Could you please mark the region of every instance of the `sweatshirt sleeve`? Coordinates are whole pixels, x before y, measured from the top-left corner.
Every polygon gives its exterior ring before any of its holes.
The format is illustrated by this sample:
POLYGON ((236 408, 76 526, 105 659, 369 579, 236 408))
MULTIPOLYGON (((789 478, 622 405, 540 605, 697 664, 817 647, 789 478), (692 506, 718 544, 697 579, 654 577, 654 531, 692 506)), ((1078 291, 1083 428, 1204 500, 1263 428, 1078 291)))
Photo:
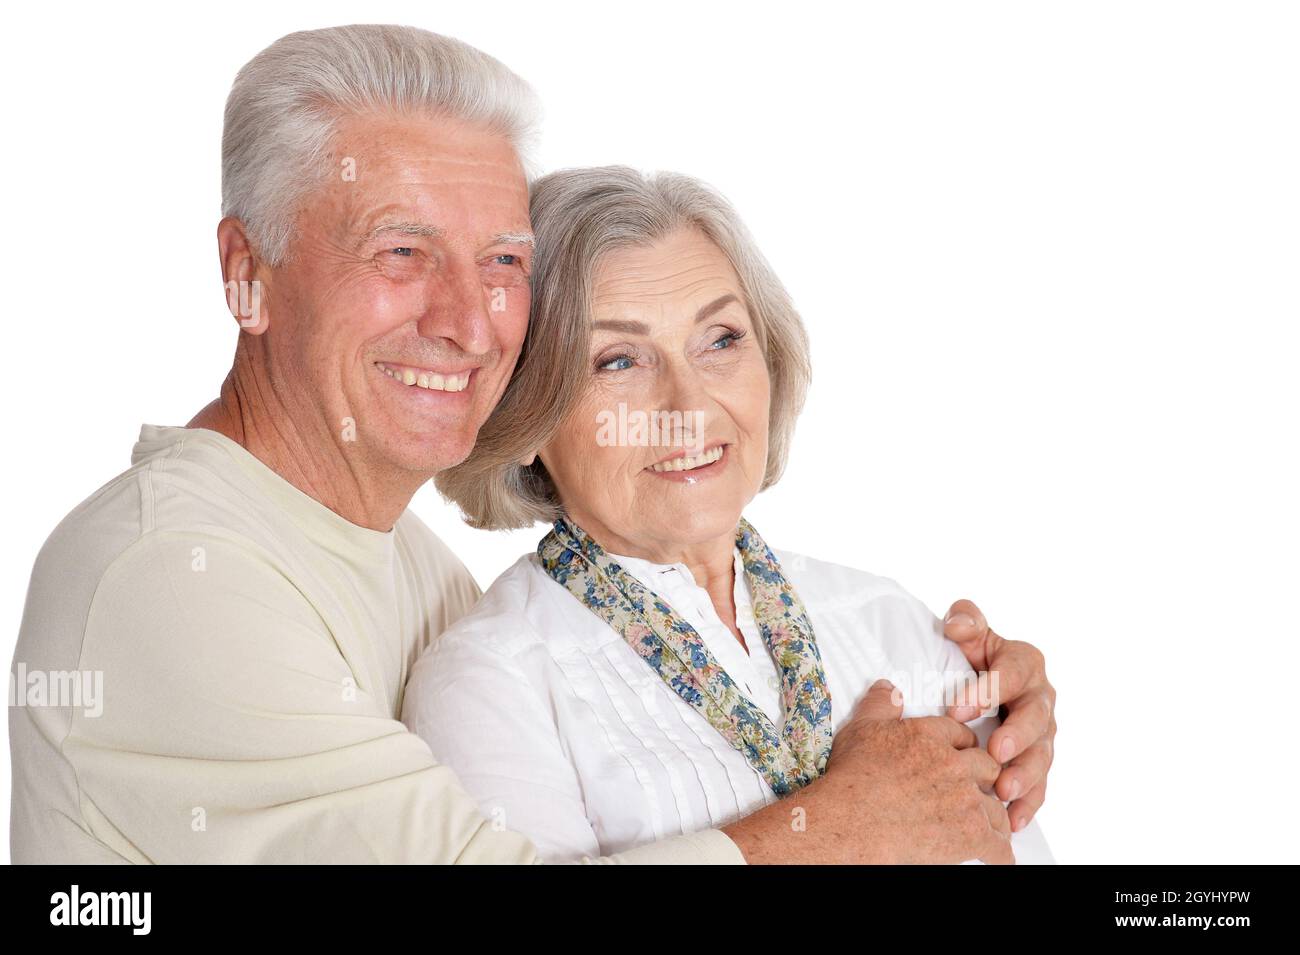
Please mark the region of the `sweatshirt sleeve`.
MULTIPOLYGON (((101 579, 89 609, 79 669, 103 674, 102 705, 96 713, 75 713, 61 749, 75 770, 83 826, 128 861, 168 863, 535 863, 539 854, 525 836, 491 825, 448 767, 437 764, 427 745, 390 716, 352 672, 325 624, 299 592, 254 546, 215 531, 198 534, 159 532, 145 535, 115 560, 101 579)), ((601 862, 734 862, 741 854, 724 834, 671 841, 601 862)))

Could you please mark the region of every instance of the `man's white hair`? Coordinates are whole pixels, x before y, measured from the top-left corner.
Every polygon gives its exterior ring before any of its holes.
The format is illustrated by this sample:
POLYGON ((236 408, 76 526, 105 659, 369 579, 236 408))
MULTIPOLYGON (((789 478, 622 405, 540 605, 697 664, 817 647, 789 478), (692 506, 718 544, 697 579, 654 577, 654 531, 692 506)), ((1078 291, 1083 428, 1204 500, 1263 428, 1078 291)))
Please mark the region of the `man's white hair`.
POLYGON ((353 25, 287 34, 257 55, 238 72, 226 103, 222 147, 222 214, 242 220, 259 255, 274 267, 286 259, 295 217, 305 196, 332 174, 343 174, 327 156, 336 123, 342 115, 381 109, 445 115, 486 126, 512 143, 530 180, 534 174, 531 152, 541 119, 538 99, 529 85, 497 60, 464 42, 416 28, 390 25, 353 25))

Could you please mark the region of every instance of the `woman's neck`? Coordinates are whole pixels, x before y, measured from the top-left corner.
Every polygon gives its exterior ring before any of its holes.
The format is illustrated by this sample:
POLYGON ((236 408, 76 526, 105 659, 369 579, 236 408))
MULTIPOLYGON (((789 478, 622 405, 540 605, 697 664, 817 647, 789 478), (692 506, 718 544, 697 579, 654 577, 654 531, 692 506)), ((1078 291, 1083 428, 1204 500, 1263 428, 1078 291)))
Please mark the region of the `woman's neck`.
POLYGON ((683 561, 691 573, 697 584, 705 588, 719 618, 748 653, 748 647, 738 626, 734 596, 735 584, 734 541, 729 541, 725 556, 720 554, 713 558, 692 562, 688 560, 683 561))
POLYGON ((748 653, 748 647, 737 623, 734 595, 735 585, 734 534, 705 541, 679 545, 657 541, 649 544, 625 539, 591 519, 590 525, 576 515, 573 520, 606 551, 662 564, 685 564, 697 584, 706 590, 719 618, 748 653))

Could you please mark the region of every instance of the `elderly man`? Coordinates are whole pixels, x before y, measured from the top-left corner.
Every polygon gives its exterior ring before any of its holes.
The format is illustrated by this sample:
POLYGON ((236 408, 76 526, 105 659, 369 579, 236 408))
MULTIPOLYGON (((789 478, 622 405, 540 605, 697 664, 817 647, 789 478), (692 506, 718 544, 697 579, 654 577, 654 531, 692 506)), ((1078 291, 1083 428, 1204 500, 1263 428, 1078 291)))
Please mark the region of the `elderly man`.
MULTIPOLYGON (((13 859, 18 862, 532 862, 537 854, 528 841, 485 820, 452 775, 397 719, 412 660, 480 596, 470 574, 406 507, 415 491, 434 474, 464 459, 511 375, 528 324, 531 241, 524 150, 534 125, 533 97, 524 83, 492 58, 456 41, 405 27, 345 27, 286 36, 253 59, 237 77, 226 108, 219 252, 230 305, 241 326, 233 367, 217 398, 185 427, 143 426, 130 469, 101 488, 56 528, 36 562, 14 663, 28 674, 102 674, 102 697, 93 708, 65 698, 11 709, 13 859)), ((785 807, 772 805, 726 829, 672 839, 601 861, 1010 861, 1008 831, 1039 808, 1051 755, 1053 697, 1036 650, 998 639, 972 605, 961 604, 950 625, 974 665, 998 669, 1009 719, 989 743, 997 762, 973 745, 973 733, 949 716, 901 722, 886 687, 875 690, 836 739, 829 771, 801 795, 807 831, 792 831, 785 807)))

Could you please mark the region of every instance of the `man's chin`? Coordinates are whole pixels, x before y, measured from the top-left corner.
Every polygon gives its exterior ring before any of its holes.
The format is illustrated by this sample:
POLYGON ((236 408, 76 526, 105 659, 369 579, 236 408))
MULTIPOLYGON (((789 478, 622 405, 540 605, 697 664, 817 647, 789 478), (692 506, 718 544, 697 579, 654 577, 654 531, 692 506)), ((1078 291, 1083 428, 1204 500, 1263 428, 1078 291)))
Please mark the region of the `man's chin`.
POLYGON ((393 438, 386 442, 381 454, 397 470, 415 472, 431 478, 434 474, 461 463, 473 450, 473 438, 443 433, 412 435, 393 438))

